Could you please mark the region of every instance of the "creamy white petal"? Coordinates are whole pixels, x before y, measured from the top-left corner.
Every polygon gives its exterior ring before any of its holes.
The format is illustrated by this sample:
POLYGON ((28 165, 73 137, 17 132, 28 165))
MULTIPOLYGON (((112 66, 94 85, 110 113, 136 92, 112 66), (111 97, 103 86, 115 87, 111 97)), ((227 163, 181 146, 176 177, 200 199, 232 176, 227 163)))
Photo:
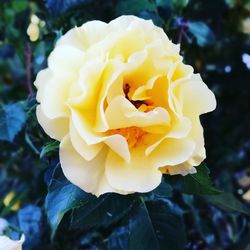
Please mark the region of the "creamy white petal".
POLYGON ((105 111, 105 115, 110 129, 124 128, 133 126, 142 127, 157 125, 167 126, 170 121, 170 117, 168 113, 164 108, 158 107, 153 110, 146 113, 138 111, 138 109, 130 102, 123 96, 118 96, 113 99, 105 111))
POLYGON ((194 71, 192 66, 188 65, 186 65, 182 62, 178 62, 173 64, 172 65, 172 66, 167 74, 167 75, 169 82, 172 82, 180 80, 189 79, 192 77, 194 71))
POLYGON ((46 68, 46 69, 41 70, 38 74, 35 81, 34 80, 34 84, 38 90, 37 93, 36 98, 39 103, 44 95, 44 91, 45 87, 48 83, 52 77, 52 73, 50 69, 46 68))
POLYGON ((71 82, 66 79, 62 80, 52 77, 47 83, 47 84, 44 88, 44 93, 41 100, 41 107, 44 113, 51 119, 53 119, 59 117, 68 117, 69 115, 69 109, 67 105, 67 101, 69 96, 69 91, 71 83, 71 82))
POLYGON ((71 80, 76 79, 77 79, 79 70, 84 60, 84 53, 82 50, 66 45, 60 45, 62 46, 57 46, 51 53, 48 59, 48 66, 52 71, 54 75, 58 78, 64 79, 66 78, 71 80))
POLYGON ((78 154, 72 145, 69 136, 66 136, 62 141, 60 145, 60 161, 63 172, 67 179, 74 184, 82 189, 87 192, 93 193, 94 195, 99 196, 104 193, 111 192, 115 191, 109 184, 104 173, 105 169, 104 163, 107 155, 107 148, 103 148, 97 156, 91 161, 87 161, 82 157, 78 154))
POLYGON ((147 157, 145 157, 144 150, 143 148, 136 148, 131 151, 131 158, 130 162, 127 162, 114 152, 110 150, 107 157, 106 162, 106 168, 105 173, 108 181, 112 187, 129 192, 146 192, 150 191, 155 188, 160 184, 162 175, 160 171, 154 166, 151 160, 147 157))
POLYGON ((181 139, 167 138, 161 142, 153 152, 151 152, 150 157, 151 158, 153 163, 158 167, 169 166, 177 165, 184 162, 189 159, 193 152, 195 148, 195 144, 192 140, 188 139, 181 139))
POLYGON ((147 144, 149 145, 146 149, 145 153, 148 155, 153 151, 157 149, 158 145, 160 145, 162 141, 163 141, 168 138, 172 139, 170 138, 178 139, 187 137, 192 127, 191 121, 187 118, 183 117, 179 117, 178 119, 177 117, 175 122, 172 121, 173 124, 167 132, 168 133, 163 133, 162 135, 157 137, 154 135, 149 135, 147 140, 151 142, 147 144), (156 141, 155 139, 156 137, 156 141))
POLYGON ((118 134, 115 135, 107 136, 104 141, 110 148, 112 150, 115 152, 126 161, 129 162, 131 159, 130 155, 130 151, 128 147, 128 144, 125 138, 122 136, 118 134))
POLYGON ((84 140, 79 134, 72 121, 70 123, 70 136, 71 142, 76 151, 87 161, 93 160, 100 151, 104 145, 103 143, 99 143, 91 145, 88 145, 84 140))
POLYGON ((79 134, 83 139, 86 143, 87 145, 91 145, 99 143, 103 141, 103 135, 102 133, 98 133, 93 130, 93 125, 95 121, 95 113, 90 111, 82 112, 76 109, 71 109, 71 115, 74 126, 79 134))
POLYGON ((45 115, 45 114, 41 108, 41 105, 38 105, 36 111, 36 115, 39 123, 47 134, 52 138, 60 141, 68 132, 69 130, 69 125, 68 118, 62 117, 51 119, 45 115))
POLYGON ((23 244, 25 240, 25 236, 23 235, 22 235, 20 240, 11 240, 9 237, 5 236, 0 236, 0 250, 22 250, 22 244, 23 244))
POLYGON ((94 20, 95 21, 90 21, 85 23, 80 27, 76 27, 67 32, 67 33, 58 40, 57 45, 58 46, 65 45, 72 46, 79 49, 84 50, 88 48, 92 45, 100 41, 103 37, 107 35, 108 31, 108 28, 106 23, 100 21, 94 20))
POLYGON ((92 110, 96 108, 100 90, 102 86, 102 82, 101 78, 106 65, 106 60, 104 55, 100 55, 85 63, 83 67, 79 71, 79 78, 74 85, 75 85, 75 90, 71 89, 71 94, 69 99, 68 104, 72 107, 78 108, 82 110, 92 110))
POLYGON ((177 165, 173 166, 169 166, 165 168, 163 168, 163 173, 165 172, 171 175, 175 175, 179 174, 183 176, 186 176, 188 174, 195 174, 197 172, 196 168, 189 164, 190 163, 185 162, 184 163, 177 165))
POLYGON ((188 117, 193 117, 194 115, 198 115, 213 111, 215 109, 216 105, 216 100, 214 95, 212 91, 208 88, 206 84, 204 84, 200 76, 201 75, 195 74, 190 80, 181 85, 180 90, 180 96, 181 100, 183 103, 183 114, 188 117))
POLYGON ((108 94, 109 88, 113 85, 118 83, 119 84, 121 80, 121 75, 124 68, 122 63, 118 60, 110 60, 105 69, 103 75, 102 79, 103 83, 102 87, 100 89, 98 98, 99 100, 97 103, 96 118, 94 128, 95 131, 100 132, 104 132, 108 130, 109 128, 104 111, 104 105, 106 98, 108 94))
POLYGON ((93 130, 93 125, 92 127, 93 122, 95 119, 95 115, 91 112, 87 112, 83 114, 80 112, 76 110, 72 110, 72 122, 76 131, 81 138, 88 146, 93 147, 92 149, 98 144, 105 142, 109 147, 126 160, 126 161, 129 160, 130 155, 129 152, 128 145, 124 137, 116 135, 117 136, 110 136, 102 133, 98 133, 93 130))

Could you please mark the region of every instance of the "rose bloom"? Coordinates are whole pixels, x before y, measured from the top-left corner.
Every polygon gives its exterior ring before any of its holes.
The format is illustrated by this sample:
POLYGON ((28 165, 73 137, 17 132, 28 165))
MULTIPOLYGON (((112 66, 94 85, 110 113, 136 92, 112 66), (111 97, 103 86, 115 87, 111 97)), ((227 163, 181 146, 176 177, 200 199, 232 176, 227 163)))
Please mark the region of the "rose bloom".
POLYGON ((0 250, 22 250, 22 245, 25 239, 25 237, 26 236, 22 235, 20 240, 12 240, 8 237, 3 235, 0 235, 0 250))
POLYGON ((38 88, 37 97, 37 119, 47 134, 60 142, 60 163, 65 176, 73 183, 85 191, 90 192, 98 196, 107 192, 126 194, 136 192, 147 192, 157 187, 161 181, 162 174, 180 175, 192 174, 196 172, 196 168, 205 158, 203 131, 199 118, 201 114, 215 110, 216 102, 214 95, 203 82, 199 74, 194 74, 192 67, 183 63, 183 57, 179 54, 180 46, 172 43, 162 29, 154 25, 152 21, 148 21, 132 16, 122 16, 108 23, 98 21, 91 21, 72 29, 59 39, 48 59, 48 68, 39 72, 34 85, 38 88))

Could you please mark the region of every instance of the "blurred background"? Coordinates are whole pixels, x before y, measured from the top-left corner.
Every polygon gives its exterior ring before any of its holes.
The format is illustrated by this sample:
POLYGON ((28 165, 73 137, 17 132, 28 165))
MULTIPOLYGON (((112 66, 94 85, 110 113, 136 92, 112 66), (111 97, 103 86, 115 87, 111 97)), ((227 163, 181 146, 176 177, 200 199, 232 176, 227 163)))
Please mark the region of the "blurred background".
MULTIPOLYGON (((37 123, 35 115, 35 90, 33 82, 38 71, 46 67, 47 57, 59 37, 72 27, 79 26, 87 21, 96 19, 108 22, 118 16, 130 14, 152 20, 156 25, 161 26, 174 43, 181 43, 181 50, 185 62, 193 66, 216 96, 218 104, 215 111, 201 118, 204 127, 207 152, 206 162, 215 186, 225 191, 233 193, 246 206, 250 207, 250 34, 250 0, 244 0, 105 0, 49 0, 45 1, 11 0, 0 0, 0 218, 5 218, 17 232, 20 228, 26 235, 25 249, 127 249, 121 244, 114 244, 113 233, 115 226, 105 229, 96 227, 88 230, 68 229, 67 216, 60 226, 54 239, 50 239, 50 228, 47 221, 44 203, 47 192, 47 178, 50 174, 50 166, 57 164, 58 144, 47 137, 37 123)), ((190 212, 184 218, 186 237, 185 249, 196 250, 202 249, 215 250, 219 249, 250 250, 250 229, 249 216, 239 213, 232 213, 211 205, 195 196, 176 193, 173 199, 181 208, 190 212)), ((0 219, 0 234, 2 224, 0 219)))

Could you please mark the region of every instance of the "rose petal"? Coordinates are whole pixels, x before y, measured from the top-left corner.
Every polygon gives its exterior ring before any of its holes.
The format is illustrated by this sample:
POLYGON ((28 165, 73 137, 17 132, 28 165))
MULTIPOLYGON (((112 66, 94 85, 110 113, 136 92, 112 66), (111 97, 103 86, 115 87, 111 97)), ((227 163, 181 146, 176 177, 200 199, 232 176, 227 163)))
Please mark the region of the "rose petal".
POLYGON ((108 136, 104 141, 110 148, 112 150, 118 154, 120 156, 126 161, 129 162, 131 158, 130 156, 130 152, 128 146, 128 144, 125 138, 122 136, 118 134, 116 135, 108 136))
POLYGON ((70 136, 71 142, 76 151, 86 160, 89 161, 96 157, 96 156, 100 151, 104 145, 102 144, 104 143, 99 143, 91 145, 88 145, 84 140, 79 134, 72 121, 70 123, 70 136))
POLYGON ((164 108, 158 107, 153 110, 146 113, 138 111, 124 96, 116 96, 106 109, 105 114, 109 127, 109 129, 113 129, 129 127, 133 126, 142 127, 146 127, 156 125, 163 125, 167 126, 170 122, 170 118, 168 112, 164 108))
POLYGON ((150 153, 150 159, 151 157, 153 163, 158 167, 169 166, 177 165, 184 162, 189 159, 193 152, 195 148, 195 144, 192 140, 188 139, 181 139, 167 138, 161 142, 154 151, 150 153))
POLYGON ((51 119, 48 117, 46 115, 41 108, 41 105, 38 105, 36 111, 36 115, 39 123, 43 128, 46 133, 52 138, 60 141, 68 132, 69 130, 69 125, 68 118, 62 117, 51 119))
POLYGON ((108 35, 108 28, 106 23, 101 21, 93 20, 95 21, 90 21, 85 23, 80 27, 76 27, 73 29, 69 31, 63 36, 59 39, 56 45, 58 46, 65 45, 72 46, 79 49, 84 50, 98 42, 103 39, 104 36, 108 35))
POLYGON ((146 156, 145 158, 144 149, 140 148, 136 148, 131 151, 131 161, 129 162, 124 161, 119 155, 110 150, 107 157, 106 162, 106 168, 105 173, 108 181, 114 188, 130 192, 147 192, 155 188, 160 184, 161 180, 161 172, 156 168, 154 166, 150 160, 146 156))
POLYGON ((183 117, 178 117, 180 118, 175 118, 175 120, 172 120, 172 126, 170 126, 169 130, 164 132, 162 135, 156 136, 154 134, 148 135, 147 140, 147 145, 149 145, 145 151, 146 155, 148 155, 157 148, 159 144, 163 141, 168 138, 173 138, 178 139, 187 137, 191 129, 192 123, 191 125, 191 121, 187 118, 183 117))
POLYGON ((111 192, 115 191, 109 184, 104 174, 104 163, 106 158, 107 152, 107 148, 105 148, 91 161, 87 161, 78 154, 75 150, 71 143, 69 136, 66 136, 62 141, 60 145, 60 160, 62 169, 64 174, 68 180, 74 184, 87 192, 93 193, 98 196, 104 193, 111 192))
POLYGON ((103 137, 102 139, 103 134, 102 133, 98 133, 94 131, 93 130, 93 125, 95 121, 95 116, 94 112, 90 111, 88 111, 82 112, 76 109, 71 109, 71 111, 72 121, 78 133, 83 139, 85 141, 87 145, 91 145, 99 143, 103 141, 103 137))
POLYGON ((44 113, 51 119, 53 119, 59 117, 68 117, 69 115, 69 109, 66 102, 69 96, 70 82, 71 81, 64 80, 60 80, 53 77, 47 82, 47 84, 44 88, 44 93, 41 100, 41 107, 44 113))
POLYGON ((124 160, 128 161, 130 157, 130 155, 127 142, 124 137, 117 135, 109 136, 105 136, 105 134, 101 133, 97 133, 93 131, 92 126, 91 124, 94 122, 95 118, 93 113, 91 112, 87 112, 84 114, 76 110, 72 110, 72 122, 76 131, 83 141, 85 143, 90 147, 100 143, 104 142, 113 150, 119 155, 124 158, 124 160))
POLYGON ((105 69, 103 74, 102 81, 103 83, 102 88, 100 88, 99 94, 96 113, 96 118, 94 128, 95 131, 99 132, 103 132, 107 131, 109 127, 106 118, 104 111, 104 103, 106 99, 109 89, 112 85, 121 83, 121 76, 123 69, 124 68, 122 63, 118 60, 110 60, 105 69))
POLYGON ((37 93, 36 98, 39 103, 44 95, 44 91, 45 87, 48 83, 52 77, 52 71, 51 73, 50 69, 46 68, 46 69, 41 70, 38 74, 35 81, 34 80, 34 84, 38 90, 37 93))
POLYGON ((184 163, 174 166, 170 166, 162 168, 161 169, 162 173, 166 173, 171 175, 175 175, 180 174, 183 176, 184 176, 188 174, 195 174, 197 172, 196 168, 189 164, 190 163, 185 162, 184 163))
POLYGON ((188 81, 187 81, 183 84, 182 85, 180 89, 180 98, 183 104, 183 114, 188 117, 193 117, 194 115, 198 115, 213 111, 215 109, 216 105, 216 100, 214 95, 212 91, 208 88, 206 84, 204 84, 200 76, 201 75, 196 74, 188 81))
POLYGON ((62 46, 57 46, 51 53, 48 59, 48 66, 52 71, 55 76, 61 79, 74 80, 78 77, 78 73, 84 59, 84 53, 82 50, 66 45, 60 45, 62 46))

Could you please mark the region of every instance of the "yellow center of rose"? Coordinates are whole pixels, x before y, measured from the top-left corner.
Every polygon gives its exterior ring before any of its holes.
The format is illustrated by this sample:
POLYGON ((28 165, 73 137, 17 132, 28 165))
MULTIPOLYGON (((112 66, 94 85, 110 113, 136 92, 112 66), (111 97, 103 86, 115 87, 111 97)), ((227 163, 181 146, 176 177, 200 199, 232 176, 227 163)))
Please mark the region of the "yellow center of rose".
POLYGON ((148 112, 154 109, 155 108, 152 101, 150 100, 131 100, 130 96, 131 94, 130 92, 131 88, 129 84, 127 83, 126 82, 123 86, 123 90, 126 98, 140 111, 143 112, 148 112))
MULTIPOLYGON (((124 128, 114 129, 109 130, 107 133, 109 135, 119 134, 126 138, 129 148, 132 148, 137 146, 139 142, 141 142, 143 138, 147 133, 148 132, 146 132, 140 128, 135 126, 131 126, 131 127, 124 128)), ((123 86, 123 90, 126 98, 139 110, 143 112, 147 112, 155 108, 152 105, 152 103, 147 103, 144 101, 139 101, 141 100, 135 101, 134 101, 129 98, 130 86, 127 82, 123 86)))
POLYGON ((143 137, 148 133, 144 131, 140 128, 133 126, 132 127, 124 128, 110 130, 106 133, 109 135, 119 134, 126 138, 126 139, 128 143, 129 148, 131 148, 136 147, 138 143, 142 141, 143 137))

